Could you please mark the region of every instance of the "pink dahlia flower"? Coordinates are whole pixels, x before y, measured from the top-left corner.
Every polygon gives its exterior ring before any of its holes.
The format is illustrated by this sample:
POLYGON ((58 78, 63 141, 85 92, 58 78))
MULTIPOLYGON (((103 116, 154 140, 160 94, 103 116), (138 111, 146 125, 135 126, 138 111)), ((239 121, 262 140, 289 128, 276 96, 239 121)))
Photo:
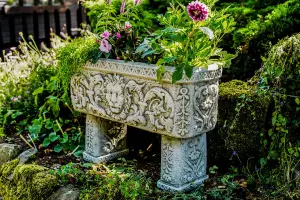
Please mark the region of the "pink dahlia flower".
POLYGON ((208 7, 203 3, 201 3, 197 1, 194 1, 188 4, 187 9, 189 15, 193 20, 198 21, 203 21, 207 19, 209 11, 208 12, 208 7))
POLYGON ((106 31, 104 31, 101 35, 104 39, 108 39, 111 34, 110 33, 107 29, 106 31))
POLYGON ((105 53, 109 53, 112 48, 112 45, 105 39, 104 39, 101 41, 100 50, 105 53))

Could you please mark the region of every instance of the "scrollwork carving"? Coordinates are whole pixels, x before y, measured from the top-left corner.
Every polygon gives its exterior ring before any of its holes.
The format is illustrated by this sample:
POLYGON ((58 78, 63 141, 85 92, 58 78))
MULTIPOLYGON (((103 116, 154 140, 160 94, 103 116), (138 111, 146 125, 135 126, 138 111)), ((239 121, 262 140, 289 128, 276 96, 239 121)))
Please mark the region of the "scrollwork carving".
POLYGON ((169 173, 172 173, 173 169, 173 159, 174 149, 172 146, 172 145, 171 141, 166 138, 164 138, 164 142, 162 144, 162 164, 161 162, 162 168, 161 174, 162 180, 163 180, 167 182, 172 182, 172 175, 169 173))
POLYGON ((90 112, 94 113, 100 116, 108 117, 121 122, 134 125, 149 126, 153 129, 164 130, 171 133, 173 128, 174 108, 174 102, 172 97, 167 90, 159 87, 154 87, 144 90, 145 84, 140 84, 133 80, 126 79, 120 75, 114 74, 103 74, 95 72, 87 72, 81 75, 73 77, 71 83, 71 96, 73 104, 75 108, 89 113, 90 112))
POLYGON ((213 85, 195 86, 195 93, 193 103, 194 101, 194 118, 196 123, 195 127, 195 131, 200 132, 202 132, 210 130, 215 126, 217 119, 217 111, 218 89, 218 85, 216 84, 211 84, 213 85))
POLYGON ((201 176, 205 175, 206 167, 206 153, 205 155, 206 147, 206 137, 202 136, 198 136, 195 138, 191 139, 183 144, 182 143, 184 150, 184 167, 182 168, 183 172, 182 180, 184 183, 193 181, 197 179, 201 178, 201 176))
POLYGON ((165 89, 157 87, 154 87, 147 92, 145 96, 145 102, 147 106, 145 113, 145 114, 149 116, 150 120, 151 125, 152 124, 158 129, 164 130, 165 129, 169 132, 171 132, 173 128, 174 108, 174 102, 172 97, 165 89))

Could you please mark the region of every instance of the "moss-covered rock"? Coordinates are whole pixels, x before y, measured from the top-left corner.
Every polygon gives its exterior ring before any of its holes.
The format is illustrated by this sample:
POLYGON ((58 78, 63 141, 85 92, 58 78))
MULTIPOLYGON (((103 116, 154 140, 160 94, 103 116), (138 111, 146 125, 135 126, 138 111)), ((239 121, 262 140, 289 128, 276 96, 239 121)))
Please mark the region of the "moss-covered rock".
POLYGON ((264 130, 266 117, 270 101, 269 97, 256 94, 254 87, 250 86, 245 82, 235 80, 221 84, 219 85, 219 101, 218 120, 216 128, 212 131, 208 133, 208 158, 209 163, 214 164, 222 163, 224 161, 228 161, 233 155, 235 151, 241 160, 246 161, 248 158, 257 156, 260 148, 260 134, 266 130, 264 130))
POLYGON ((54 175, 49 174, 49 170, 44 167, 32 164, 26 165, 20 165, 18 159, 12 161, 1 166, 0 171, 0 194, 4 200, 40 200, 47 199, 53 192, 58 184, 58 183, 54 175))

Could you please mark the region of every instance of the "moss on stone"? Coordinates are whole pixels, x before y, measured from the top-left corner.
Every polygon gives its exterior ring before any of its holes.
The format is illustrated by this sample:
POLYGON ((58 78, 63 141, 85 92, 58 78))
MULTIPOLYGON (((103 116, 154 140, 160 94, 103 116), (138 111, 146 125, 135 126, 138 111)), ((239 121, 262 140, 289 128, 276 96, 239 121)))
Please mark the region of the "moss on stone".
POLYGON ((26 165, 18 165, 19 160, 14 160, 1 166, 0 171, 0 194, 4 200, 29 200, 27 199, 34 200, 41 200, 45 199, 50 196, 58 184, 58 183, 55 177, 49 173, 48 169, 44 167, 32 164, 26 165))
POLYGON ((237 80, 232 81, 220 84, 219 91, 219 101, 218 120, 216 128, 208 134, 209 161, 214 164, 225 161, 228 161, 232 156, 232 152, 235 151, 241 160, 246 161, 248 158, 258 156, 260 145, 260 134, 264 132, 265 122, 270 101, 269 97, 256 94, 255 87, 250 86, 245 82, 237 80))

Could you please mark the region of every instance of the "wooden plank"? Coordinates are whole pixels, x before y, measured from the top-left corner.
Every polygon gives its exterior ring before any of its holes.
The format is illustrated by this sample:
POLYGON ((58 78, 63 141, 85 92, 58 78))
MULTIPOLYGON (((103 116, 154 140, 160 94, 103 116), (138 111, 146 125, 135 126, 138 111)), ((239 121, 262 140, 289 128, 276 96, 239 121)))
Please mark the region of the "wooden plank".
POLYGON ((61 30, 60 19, 59 13, 57 9, 54 13, 55 28, 56 34, 59 35, 60 35, 61 30))
POLYGON ((36 42, 36 44, 39 44, 39 25, 38 18, 38 14, 39 13, 35 12, 33 14, 33 26, 34 38, 36 42))
POLYGON ((71 13, 69 9, 67 9, 66 14, 66 24, 67 32, 68 36, 72 36, 71 29, 72 28, 71 21, 71 13))
POLYGON ((10 40, 10 44, 11 42, 12 46, 15 46, 16 42, 15 27, 15 19, 14 21, 15 17, 13 16, 12 15, 9 19, 9 28, 10 40))
POLYGON ((68 6, 60 5, 56 5, 48 6, 50 5, 42 6, 25 6, 21 7, 5 5, 4 8, 5 15, 6 14, 15 14, 26 13, 31 14, 35 12, 39 13, 43 13, 47 10, 50 13, 54 13, 56 9, 57 10, 60 12, 66 12, 66 11, 68 8, 68 6))
POLYGON ((45 30, 44 28, 45 32, 45 44, 48 46, 50 46, 50 21, 49 12, 47 11, 46 10, 44 14, 44 18, 45 30))

